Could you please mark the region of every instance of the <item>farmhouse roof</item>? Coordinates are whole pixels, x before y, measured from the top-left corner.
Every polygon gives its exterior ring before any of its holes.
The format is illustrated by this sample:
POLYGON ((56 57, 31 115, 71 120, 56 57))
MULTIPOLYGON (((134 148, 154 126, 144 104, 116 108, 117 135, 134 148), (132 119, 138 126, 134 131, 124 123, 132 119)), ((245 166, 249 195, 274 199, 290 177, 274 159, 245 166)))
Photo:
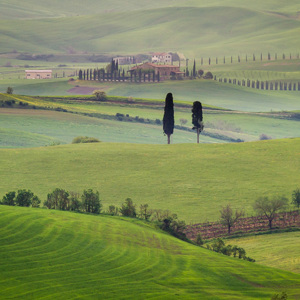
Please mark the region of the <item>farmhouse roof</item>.
POLYGON ((53 71, 51 70, 25 70, 25 72, 29 72, 33 73, 37 72, 35 73, 48 73, 53 71))
POLYGON ((171 65, 163 65, 151 63, 144 63, 144 64, 137 66, 136 66, 131 69, 135 69, 141 66, 150 66, 154 68, 178 68, 177 66, 171 65))

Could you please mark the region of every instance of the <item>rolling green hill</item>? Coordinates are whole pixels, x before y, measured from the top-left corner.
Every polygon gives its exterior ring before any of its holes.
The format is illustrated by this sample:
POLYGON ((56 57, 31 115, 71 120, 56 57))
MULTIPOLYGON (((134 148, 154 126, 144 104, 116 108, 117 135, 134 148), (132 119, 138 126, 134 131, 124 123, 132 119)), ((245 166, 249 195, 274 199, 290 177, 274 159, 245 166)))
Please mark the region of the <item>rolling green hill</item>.
POLYGON ((229 244, 237 244, 243 248, 247 249, 247 254, 251 257, 255 257, 257 263, 298 273, 300 273, 300 252, 299 248, 300 238, 300 232, 286 232, 284 233, 265 235, 246 237, 231 239, 226 242, 229 244))
POLYGON ((1 180, 0 195, 22 188, 30 189, 38 195, 44 201, 48 193, 57 187, 81 193, 83 189, 92 188, 98 190, 106 210, 110 204, 120 206, 126 198, 130 197, 138 206, 147 202, 152 209, 166 209, 178 214, 179 218, 189 222, 197 223, 208 220, 213 221, 218 219, 221 207, 229 203, 235 208, 244 208, 247 216, 253 214, 252 204, 259 196, 266 196, 283 195, 290 198, 293 190, 299 187, 299 178, 300 159, 299 155, 300 139, 290 139, 232 144, 203 144, 143 145, 120 143, 81 144, 27 149, 0 149, 0 176, 1 180))
POLYGON ((270 268, 228 257, 185 243, 156 230, 147 224, 137 221, 101 216, 93 216, 47 210, 0 206, 1 243, 0 280, 0 298, 10 298, 31 299, 35 298, 54 299, 94 298, 117 299, 234 299, 269 299, 275 293, 286 291, 291 299, 300 295, 299 285, 300 281, 299 275, 270 268))
MULTIPOLYGON (((76 52, 128 54, 141 53, 147 53, 151 51, 180 51, 189 57, 193 57, 242 54, 260 51, 266 52, 299 51, 299 20, 294 16, 300 9, 296 1, 286 7, 287 11, 293 11, 293 16, 273 12, 272 0, 264 9, 239 7, 236 1, 230 3, 234 6, 220 6, 220 1, 209 7, 200 7, 193 0, 190 7, 165 7, 155 8, 155 6, 163 6, 164 3, 151 5, 154 9, 146 9, 148 5, 142 6, 143 10, 136 11, 131 9, 125 12, 114 12, 61 18, 0 20, 0 37, 1 45, 0 52, 11 52, 12 50, 25 51, 33 53, 58 53, 65 52, 69 49, 76 52), (116 40, 118 45, 116 49, 116 40)), ((286 10, 281 4, 280 10, 286 10)), ((50 7, 48 11, 56 13, 50 7)), ((130 5, 134 6, 134 2, 130 5)))

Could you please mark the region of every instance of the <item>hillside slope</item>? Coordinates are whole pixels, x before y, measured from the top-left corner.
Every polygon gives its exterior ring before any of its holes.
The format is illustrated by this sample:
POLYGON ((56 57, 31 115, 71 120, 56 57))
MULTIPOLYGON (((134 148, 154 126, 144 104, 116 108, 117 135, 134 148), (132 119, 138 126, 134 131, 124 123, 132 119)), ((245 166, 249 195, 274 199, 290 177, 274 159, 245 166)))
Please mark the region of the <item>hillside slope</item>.
POLYGON ((83 189, 92 188, 100 191, 100 197, 106 209, 112 204, 120 206, 126 198, 130 197, 138 206, 147 202, 152 209, 168 209, 172 212, 177 213, 180 219, 190 222, 198 223, 207 220, 212 221, 218 219, 221 207, 229 203, 235 208, 243 208, 248 216, 253 213, 252 204, 257 197, 264 196, 284 195, 289 198, 292 193, 299 185, 300 155, 299 157, 300 139, 291 139, 277 140, 231 144, 203 144, 143 145, 119 143, 78 144, 28 149, 0 149, 0 176, 1 180, 0 197, 10 191, 22 188, 30 189, 34 192, 44 201, 47 194, 58 187, 81 193, 83 189))
POLYGON ((269 299, 274 293, 285 290, 291 298, 300 295, 300 276, 295 274, 265 267, 221 255, 183 242, 155 230, 151 226, 138 222, 109 217, 83 215, 65 212, 0 206, 0 238, 1 242, 0 255, 0 298, 31 299, 35 298, 52 299, 96 298, 115 299, 239 299, 269 299))
POLYGON ((294 52, 299 50, 299 41, 298 37, 300 32, 299 22, 298 18, 284 17, 279 14, 275 14, 237 7, 214 6, 216 7, 172 7, 115 13, 115 12, 102 14, 59 18, 52 18, 32 20, 0 20, 0 52, 9 52, 13 50, 35 53, 53 53, 66 52, 69 48, 74 52, 86 51, 90 53, 115 53, 122 54, 147 53, 151 51, 177 51, 182 52, 189 57, 195 57, 221 55, 235 55, 239 53, 252 53, 258 50, 264 52, 273 51, 289 51, 294 52), (116 40, 118 44, 116 49, 116 40))

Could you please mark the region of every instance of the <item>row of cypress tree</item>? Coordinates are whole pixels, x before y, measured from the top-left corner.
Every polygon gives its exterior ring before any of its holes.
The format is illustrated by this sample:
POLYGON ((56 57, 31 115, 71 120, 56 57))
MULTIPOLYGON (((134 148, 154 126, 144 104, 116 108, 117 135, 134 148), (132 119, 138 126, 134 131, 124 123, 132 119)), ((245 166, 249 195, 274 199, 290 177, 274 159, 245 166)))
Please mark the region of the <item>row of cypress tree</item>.
MULTIPOLYGON (((174 108, 173 97, 172 93, 168 93, 166 96, 165 103, 163 121, 163 130, 165 135, 167 135, 168 140, 168 144, 170 144, 170 138, 174 131, 174 108)), ((203 115, 202 106, 201 102, 197 101, 196 100, 193 104, 192 111, 192 124, 194 125, 193 130, 194 128, 197 132, 197 143, 199 143, 199 136, 202 131, 204 127, 203 122, 203 115)))

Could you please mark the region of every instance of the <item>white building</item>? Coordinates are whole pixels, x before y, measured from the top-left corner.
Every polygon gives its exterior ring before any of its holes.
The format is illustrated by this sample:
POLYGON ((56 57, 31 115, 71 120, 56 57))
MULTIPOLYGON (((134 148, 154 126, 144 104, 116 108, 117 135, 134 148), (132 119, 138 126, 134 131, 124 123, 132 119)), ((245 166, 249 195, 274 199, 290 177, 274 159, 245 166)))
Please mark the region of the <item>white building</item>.
POLYGON ((25 70, 26 75, 26 79, 51 79, 52 77, 52 70, 25 70))
POLYGON ((170 53, 153 53, 152 56, 152 63, 168 63, 172 64, 172 54, 170 53))

